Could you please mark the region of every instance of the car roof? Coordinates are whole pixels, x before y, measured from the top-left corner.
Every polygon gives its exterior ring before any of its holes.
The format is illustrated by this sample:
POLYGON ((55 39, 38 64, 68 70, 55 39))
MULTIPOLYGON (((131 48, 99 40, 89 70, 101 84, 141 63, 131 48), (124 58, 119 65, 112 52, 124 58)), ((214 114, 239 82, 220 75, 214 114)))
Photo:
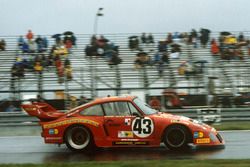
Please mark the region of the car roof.
POLYGON ((86 107, 93 106, 93 105, 105 103, 110 102, 125 101, 133 101, 133 99, 134 99, 138 96, 124 95, 122 96, 111 96, 99 98, 97 98, 85 104, 79 106, 68 111, 67 113, 71 113, 74 112, 79 109, 84 107, 84 108, 86 107))
POLYGON ((135 96, 128 95, 124 95, 122 96, 111 96, 99 98, 97 98, 91 102, 89 103, 93 104, 97 104, 109 102, 122 101, 131 101, 135 98, 137 97, 135 96))
POLYGON ((126 96, 124 95, 122 96, 112 96, 97 98, 85 104, 79 106, 68 111, 68 113, 74 112, 75 111, 81 108, 90 106, 94 105, 99 104, 110 102, 121 101, 133 101, 137 96, 126 95, 126 96))

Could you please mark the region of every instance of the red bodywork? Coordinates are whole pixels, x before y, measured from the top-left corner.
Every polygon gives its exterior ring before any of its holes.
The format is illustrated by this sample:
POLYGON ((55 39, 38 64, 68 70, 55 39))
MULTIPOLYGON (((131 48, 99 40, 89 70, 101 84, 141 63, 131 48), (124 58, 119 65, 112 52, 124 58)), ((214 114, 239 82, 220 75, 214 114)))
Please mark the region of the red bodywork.
POLYGON ((152 114, 145 114, 143 111, 133 100, 137 98, 133 96, 125 96, 123 97, 107 97, 98 99, 73 109, 65 113, 56 110, 46 103, 35 103, 22 105, 22 107, 29 115, 38 117, 40 120, 40 124, 42 128, 42 137, 44 137, 45 143, 64 144, 64 136, 68 128, 73 125, 82 125, 87 128, 91 132, 96 146, 101 147, 136 147, 140 146, 147 147, 158 147, 162 141, 162 138, 166 128, 170 126, 178 124, 187 127, 192 135, 192 143, 190 144, 201 146, 224 146, 224 141, 215 129, 207 125, 186 117, 159 112, 152 114), (100 105, 103 109, 105 104, 113 102, 124 102, 130 105, 140 113, 140 117, 130 114, 124 116, 116 115, 105 115, 105 113, 99 116, 87 115, 83 115, 84 111, 93 106, 100 105))

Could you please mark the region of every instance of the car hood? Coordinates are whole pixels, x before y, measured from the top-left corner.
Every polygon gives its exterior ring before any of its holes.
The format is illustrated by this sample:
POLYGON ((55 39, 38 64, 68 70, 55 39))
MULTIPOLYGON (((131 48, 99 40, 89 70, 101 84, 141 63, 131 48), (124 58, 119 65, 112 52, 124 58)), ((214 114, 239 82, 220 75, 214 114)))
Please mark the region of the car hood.
POLYGON ((179 123, 183 124, 192 125, 198 128, 207 129, 207 130, 210 129, 210 130, 214 128, 210 126, 197 120, 189 118, 189 117, 178 115, 174 115, 172 114, 159 112, 156 116, 156 117, 160 117, 161 118, 166 119, 170 122, 173 123, 179 123))

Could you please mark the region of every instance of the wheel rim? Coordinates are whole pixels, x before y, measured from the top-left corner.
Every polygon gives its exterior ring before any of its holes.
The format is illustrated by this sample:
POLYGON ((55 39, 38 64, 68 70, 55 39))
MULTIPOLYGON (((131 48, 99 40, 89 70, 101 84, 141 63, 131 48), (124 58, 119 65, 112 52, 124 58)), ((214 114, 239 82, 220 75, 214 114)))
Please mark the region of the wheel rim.
POLYGON ((77 149, 83 149, 89 144, 90 140, 90 136, 88 131, 84 128, 81 128, 78 127, 71 129, 67 137, 68 141, 68 142, 72 148, 77 149))
POLYGON ((185 132, 181 129, 173 129, 169 131, 166 136, 167 143, 172 147, 176 147, 174 148, 181 147, 185 142, 186 136, 185 132))

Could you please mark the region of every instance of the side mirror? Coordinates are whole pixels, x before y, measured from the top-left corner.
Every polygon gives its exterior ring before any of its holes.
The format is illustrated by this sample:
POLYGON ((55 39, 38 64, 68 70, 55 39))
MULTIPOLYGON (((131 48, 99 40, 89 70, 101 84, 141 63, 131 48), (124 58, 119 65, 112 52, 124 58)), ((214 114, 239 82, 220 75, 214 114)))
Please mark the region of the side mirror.
POLYGON ((132 116, 138 117, 142 117, 139 113, 135 112, 134 113, 133 111, 132 116))

